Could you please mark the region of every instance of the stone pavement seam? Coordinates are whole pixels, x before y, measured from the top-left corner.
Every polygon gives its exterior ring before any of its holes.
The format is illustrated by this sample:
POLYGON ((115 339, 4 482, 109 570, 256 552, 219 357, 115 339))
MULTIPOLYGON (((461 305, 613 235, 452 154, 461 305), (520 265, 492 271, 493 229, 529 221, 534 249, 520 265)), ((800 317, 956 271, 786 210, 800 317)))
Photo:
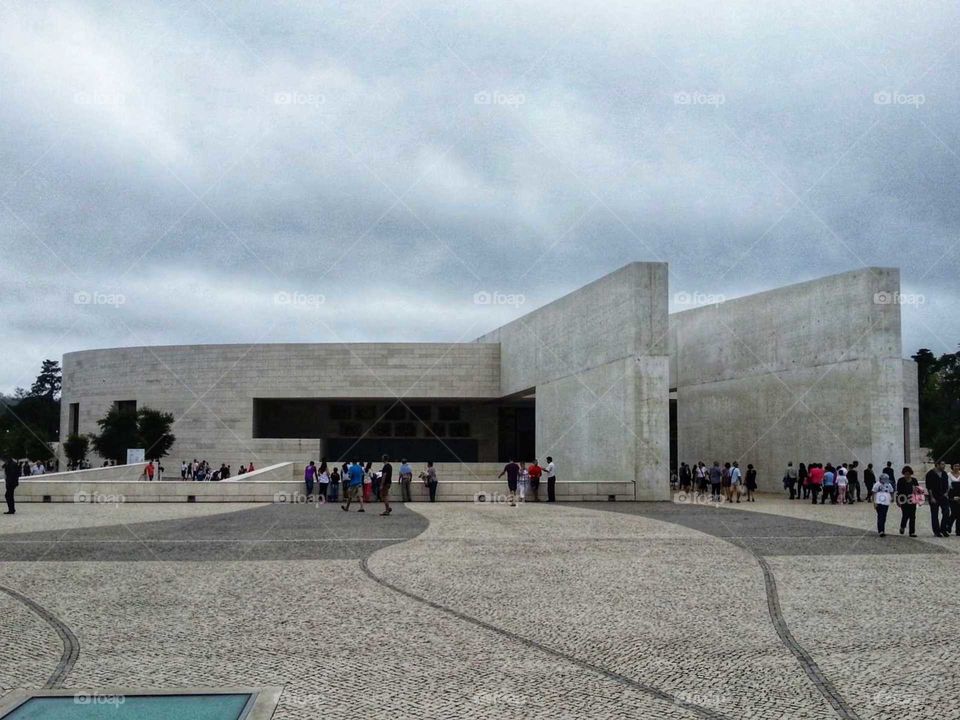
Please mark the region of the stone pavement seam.
POLYGON ((687 701, 661 690, 550 647, 508 630, 499 627, 408 591, 385 580, 374 573, 368 565, 368 558, 360 560, 360 567, 368 577, 378 584, 417 602, 461 620, 508 638, 524 645, 603 676, 625 686, 687 710, 708 720, 730 720, 727 716, 696 704, 687 701))
POLYGON ((78 659, 80 650, 80 642, 69 627, 53 614, 30 598, 13 589, 0 585, 0 591, 19 601, 48 623, 57 633, 63 645, 63 653, 55 671, 51 674, 44 686, 44 689, 53 689, 62 687, 63 683, 78 659))
POLYGON ((789 629, 780 607, 779 596, 775 578, 769 565, 763 557, 754 552, 754 556, 757 560, 763 572, 765 583, 769 614, 776 631, 782 642, 798 660, 809 678, 816 688, 834 708, 838 715, 845 720, 861 720, 856 712, 847 704, 834 686, 823 674, 819 667, 810 655, 795 639, 789 629))

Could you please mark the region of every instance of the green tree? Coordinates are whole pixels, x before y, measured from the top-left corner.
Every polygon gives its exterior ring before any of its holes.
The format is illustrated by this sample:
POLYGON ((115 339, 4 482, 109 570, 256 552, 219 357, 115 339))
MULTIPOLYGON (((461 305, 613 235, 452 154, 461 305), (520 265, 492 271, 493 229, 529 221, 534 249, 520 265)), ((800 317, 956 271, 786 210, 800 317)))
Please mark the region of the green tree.
POLYGON ((90 440, 87 435, 73 435, 69 436, 63 444, 63 449, 68 463, 68 467, 77 468, 86 458, 89 450, 90 440))
POLYGON ((928 349, 921 349, 913 358, 918 364, 919 399, 920 409, 920 444, 931 449, 933 457, 949 463, 960 462, 960 353, 947 353, 937 358, 928 349))
POLYGON ((140 447, 137 425, 137 413, 121 410, 114 405, 104 417, 97 421, 100 430, 99 434, 91 436, 92 445, 96 452, 104 458, 113 460, 118 464, 124 464, 126 460, 127 449, 140 447))
POLYGON ((59 400, 62 386, 62 372, 58 361, 48 359, 43 361, 41 371, 31 388, 30 392, 30 396, 39 397, 46 397, 52 400, 59 400))
POLYGON ((138 434, 141 445, 145 450, 145 455, 148 460, 158 460, 168 453, 175 440, 175 436, 170 431, 175 418, 172 414, 145 407, 138 411, 138 434))

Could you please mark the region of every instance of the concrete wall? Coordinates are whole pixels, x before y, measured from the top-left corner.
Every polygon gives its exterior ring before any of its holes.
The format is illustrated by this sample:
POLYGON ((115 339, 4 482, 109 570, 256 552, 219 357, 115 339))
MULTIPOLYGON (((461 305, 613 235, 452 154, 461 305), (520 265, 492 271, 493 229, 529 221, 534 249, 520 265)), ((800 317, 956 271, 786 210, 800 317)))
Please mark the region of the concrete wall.
POLYGON ((562 479, 592 481, 601 470, 606 478, 636 482, 636 499, 657 500, 669 498, 669 458, 667 324, 667 265, 660 263, 632 263, 558 300, 528 314, 478 339, 478 343, 500 343, 500 393, 506 396, 536 389, 537 457, 553 456, 562 479))
POLYGON ((164 463, 168 473, 179 472, 180 460, 205 459, 218 466, 222 461, 232 465, 234 471, 252 461, 259 467, 279 462, 317 460, 321 452, 317 439, 253 439, 252 434, 252 400, 257 397, 380 398, 497 398, 500 390, 499 346, 468 343, 364 344, 336 344, 211 345, 139 347, 83 351, 66 354, 63 359, 63 388, 61 433, 67 437, 70 403, 79 402, 79 432, 97 432, 97 422, 117 400, 136 400, 139 407, 147 406, 174 413, 173 433, 179 438, 164 463))
POLYGON ((670 315, 671 385, 677 392, 679 461, 739 460, 743 467, 752 462, 758 469, 761 489, 779 489, 786 462, 836 462, 860 460, 861 464, 903 461, 904 362, 901 357, 900 307, 883 301, 899 290, 899 273, 897 269, 867 268, 670 315))

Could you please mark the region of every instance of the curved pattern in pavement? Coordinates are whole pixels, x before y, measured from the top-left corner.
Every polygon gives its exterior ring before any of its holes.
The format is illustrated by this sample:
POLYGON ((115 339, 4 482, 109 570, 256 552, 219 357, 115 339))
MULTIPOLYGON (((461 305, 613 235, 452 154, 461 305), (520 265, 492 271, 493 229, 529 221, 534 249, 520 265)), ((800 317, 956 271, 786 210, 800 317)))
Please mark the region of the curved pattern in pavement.
POLYGON ((764 555, 823 554, 824 549, 829 549, 830 554, 846 554, 854 551, 873 554, 933 554, 947 552, 941 548, 912 540, 894 543, 881 539, 874 533, 817 521, 714 506, 658 503, 654 505, 638 505, 600 506, 595 509, 647 517, 677 524, 715 536, 751 553, 757 561, 763 573, 770 619, 783 645, 795 656, 812 683, 843 720, 859 720, 859 716, 827 678, 807 650, 798 643, 789 629, 781 610, 776 580, 764 555))
POLYGON ((523 636, 428 599, 397 586, 376 575, 370 568, 366 558, 361 561, 361 568, 373 581, 408 598, 461 620, 495 633, 522 644, 600 675, 660 700, 668 702, 692 712, 698 716, 712 720, 727 720, 727 716, 690 702, 654 687, 596 665, 523 636))
POLYGON ((70 628, 51 612, 25 595, 13 589, 0 585, 0 591, 17 600, 23 604, 49 624, 57 633, 62 643, 63 647, 61 658, 55 670, 49 677, 44 685, 44 689, 52 689, 61 687, 79 657, 80 647, 79 641, 70 628))

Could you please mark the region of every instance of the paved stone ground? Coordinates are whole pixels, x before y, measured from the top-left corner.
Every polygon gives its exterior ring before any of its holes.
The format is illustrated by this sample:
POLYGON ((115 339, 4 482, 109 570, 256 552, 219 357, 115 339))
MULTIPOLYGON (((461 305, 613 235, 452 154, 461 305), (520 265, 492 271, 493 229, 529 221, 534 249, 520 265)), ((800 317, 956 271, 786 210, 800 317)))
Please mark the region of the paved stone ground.
MULTIPOLYGON (((890 536, 883 541, 861 531, 862 523, 825 522, 820 507, 780 509, 776 500, 726 507, 608 503, 580 506, 447 504, 400 506, 391 518, 297 505, 219 506, 221 513, 144 522, 143 506, 117 507, 112 525, 49 515, 26 525, 33 531, 0 536, 0 586, 29 597, 74 632, 80 652, 63 685, 84 690, 103 684, 158 688, 204 685, 283 685, 277 718, 904 718, 959 718, 960 703, 954 663, 960 627, 953 598, 958 558, 935 543, 890 536), (799 647, 841 702, 831 702, 800 659, 799 647), (778 610, 770 610, 771 580, 778 610)), ((61 662, 64 644, 51 625, 15 599, 0 592, 0 688, 41 687, 61 662)), ((97 506, 75 506, 77 512, 99 513, 97 506)), ((54 506, 27 507, 38 515, 54 506)))

